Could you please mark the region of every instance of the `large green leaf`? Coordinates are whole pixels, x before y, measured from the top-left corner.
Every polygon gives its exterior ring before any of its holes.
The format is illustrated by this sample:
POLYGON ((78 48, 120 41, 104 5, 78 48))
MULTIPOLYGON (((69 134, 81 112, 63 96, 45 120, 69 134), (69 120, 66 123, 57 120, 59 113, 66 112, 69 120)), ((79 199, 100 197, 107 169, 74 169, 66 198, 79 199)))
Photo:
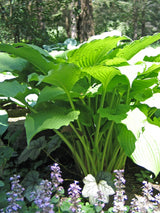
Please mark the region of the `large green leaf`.
POLYGON ((8 53, 13 54, 19 57, 23 58, 27 60, 37 68, 44 74, 48 72, 49 70, 54 69, 54 63, 50 60, 47 58, 46 58, 44 54, 42 56, 42 51, 39 51, 39 48, 35 48, 35 46, 29 45, 22 43, 18 43, 13 45, 5 44, 0 44, 0 51, 3 51, 8 53))
MULTIPOLYGON (((160 127, 157 126, 149 123, 146 116, 137 108, 133 109, 135 110, 129 111, 127 118, 122 121, 127 127, 134 135, 136 139, 135 148, 133 152, 130 157, 132 158, 135 163, 151 171, 157 176, 160 171, 160 142, 159 137, 160 127)), ((127 152, 127 146, 125 148, 127 152)), ((123 141, 120 142, 123 143, 123 141)), ((129 137, 128 140, 129 142, 129 137)))
POLYGON ((107 90, 107 92, 114 92, 112 91, 116 88, 119 93, 121 94, 125 93, 130 86, 130 83, 127 77, 125 76, 127 75, 116 75, 110 82, 108 85, 107 90))
POLYGON ((134 91, 138 91, 143 90, 150 87, 155 84, 158 83, 158 79, 156 78, 147 79, 149 78, 145 79, 141 80, 142 79, 138 80, 140 79, 135 79, 132 84, 132 88, 130 88, 134 91))
POLYGON ((36 113, 31 113, 31 114, 27 116, 25 123, 25 124, 27 139, 28 144, 33 137, 35 135, 39 132, 46 129, 59 129, 60 127, 69 125, 69 123, 77 119, 80 113, 79 111, 71 111, 63 107, 47 104, 49 105, 47 107, 42 109, 36 113))
POLYGON ((141 39, 137 40, 134 41, 124 47, 125 48, 120 49, 118 53, 117 52, 117 57, 119 57, 124 58, 128 60, 132 58, 135 55, 141 50, 145 48, 149 45, 159 40, 160 40, 160 33, 157 33, 151 36, 142 37, 141 39))
POLYGON ((104 63, 104 64, 108 66, 116 66, 116 67, 129 65, 129 64, 126 59, 117 57, 116 57, 112 59, 108 59, 102 62, 104 63))
POLYGON ((113 67, 103 66, 104 65, 100 65, 96 66, 83 68, 82 72, 86 72, 87 73, 96 79, 98 79, 103 85, 105 89, 106 89, 108 85, 113 78, 114 77, 117 75, 120 75, 120 71, 117 69, 113 67))
POLYGON ((11 72, 15 70, 22 71, 25 67, 26 69, 26 67, 28 63, 27 61, 19 57, 11 57, 9 54, 5 53, 1 53, 0 51, 0 72, 8 71, 12 71, 11 72))
POLYGON ((128 112, 130 108, 128 105, 122 104, 120 104, 114 108, 106 107, 108 108, 100 108, 98 111, 99 114, 100 112, 101 117, 106 118, 109 120, 111 120, 115 122, 115 123, 119 123, 127 117, 127 112, 128 112))
POLYGON ((116 133, 118 141, 119 141, 120 145, 123 149, 126 155, 129 157, 131 156, 135 149, 136 138, 134 134, 129 130, 127 129, 126 125, 125 125, 121 123, 122 124, 117 124, 115 128, 116 129, 116 133))
POLYGON ((43 90, 42 88, 40 95, 39 95, 37 103, 40 104, 38 103, 50 101, 54 101, 56 97, 65 93, 64 90, 59 87, 46 86, 43 90))
POLYGON ((144 101, 150 97, 152 96, 152 89, 150 89, 151 86, 157 83, 158 83, 158 79, 156 78, 150 78, 152 79, 147 79, 139 80, 135 79, 133 82, 130 94, 130 98, 134 98, 139 101, 144 101))
POLYGON ((38 159, 37 158, 42 150, 46 147, 47 143, 44 136, 41 137, 37 139, 32 141, 29 146, 26 147, 22 152, 18 158, 18 163, 20 164, 25 161, 29 158, 32 160, 38 159))
POLYGON ((77 66, 73 64, 62 63, 58 65, 57 65, 55 70, 51 70, 45 78, 44 76, 43 82, 49 83, 49 84, 57 86, 63 88, 65 90, 66 90, 70 91, 74 85, 80 78, 81 71, 78 66, 77 66))
POLYGON ((114 37, 109 37, 102 39, 94 40, 88 43, 86 43, 80 46, 80 48, 71 51, 67 53, 68 61, 71 63, 77 64, 80 67, 88 67, 100 64, 103 61, 107 58, 107 55, 109 52, 110 51, 117 46, 118 42, 122 40, 129 40, 129 38, 124 36, 122 37, 112 36, 114 37))
POLYGON ((21 84, 19 83, 15 80, 10 80, 12 81, 8 81, 0 82, 0 95, 6 97, 15 97, 18 93, 22 93, 26 90, 27 86, 26 84, 21 84))
POLYGON ((7 129, 8 127, 8 115, 6 111, 1 109, 0 110, 0 138, 7 129))
POLYGON ((156 55, 158 56, 145 56, 143 60, 145 61, 154 62, 160 62, 160 54, 156 55))
POLYGON ((160 72, 160 64, 153 64, 153 65, 148 68, 148 69, 143 72, 138 74, 138 78, 145 79, 143 78, 148 78, 157 77, 159 72, 160 72))

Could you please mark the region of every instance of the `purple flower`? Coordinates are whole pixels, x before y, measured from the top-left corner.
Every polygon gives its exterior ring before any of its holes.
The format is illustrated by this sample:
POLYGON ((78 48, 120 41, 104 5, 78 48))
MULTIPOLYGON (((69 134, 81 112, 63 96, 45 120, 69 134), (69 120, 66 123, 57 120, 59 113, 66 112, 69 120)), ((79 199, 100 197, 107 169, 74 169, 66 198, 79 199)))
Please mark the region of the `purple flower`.
POLYGON ((155 196, 155 200, 158 206, 159 204, 160 206, 160 193, 159 193, 155 196))
POLYGON ((42 180, 40 184, 40 185, 35 192, 33 192, 31 196, 34 197, 34 203, 41 209, 43 213, 54 213, 53 208, 54 207, 53 204, 50 203, 53 187, 52 189, 52 183, 47 180, 42 180))
POLYGON ((55 196, 58 200, 63 193, 64 195, 64 188, 61 186, 59 185, 63 183, 63 180, 61 176, 61 171, 59 165, 56 163, 54 163, 52 167, 51 165, 51 171, 52 169, 51 175, 52 183, 54 187, 54 188, 56 191, 56 192, 55 196))
MULTIPOLYGON (((105 206, 104 200, 104 196, 102 192, 100 191, 98 191, 97 194, 96 203, 94 205, 96 208, 98 206, 102 208, 102 210, 105 206)), ((101 213, 103 212, 105 211, 101 211, 101 213)))
POLYGON ((125 187, 125 180, 123 176, 124 170, 116 170, 113 172, 117 175, 114 176, 116 177, 114 181, 114 182, 116 189, 116 194, 114 196, 114 201, 113 212, 123 212, 127 211, 127 207, 125 205, 125 200, 127 199, 127 195, 126 197, 124 189, 125 187))
POLYGON ((63 180, 61 176, 61 172, 60 168, 56 162, 52 167, 51 165, 51 171, 52 169, 51 176, 52 182, 55 188, 57 188, 59 185, 63 183, 63 180))
POLYGON ((6 211, 7 213, 12 212, 18 212, 19 209, 21 209, 21 206, 16 202, 19 201, 17 202, 21 201, 25 200, 24 199, 23 195, 22 195, 24 191, 24 188, 19 184, 19 180, 20 176, 18 175, 14 175, 14 176, 10 178, 11 182, 11 191, 7 193, 8 198, 8 202, 10 204, 7 206, 6 211))
POLYGON ((81 205, 78 203, 80 203, 80 199, 78 198, 80 198, 81 190, 80 186, 78 185, 78 181, 74 181, 74 183, 70 184, 70 187, 68 189, 68 194, 71 199, 70 200, 71 205, 70 210, 73 212, 77 212, 81 210, 81 205))
POLYGON ((142 212, 146 213, 153 210, 155 212, 156 207, 157 203, 155 201, 157 200, 152 196, 153 194, 152 184, 147 182, 148 181, 142 181, 143 185, 142 190, 143 196, 136 195, 135 194, 136 198, 133 198, 131 202, 131 212, 142 212))

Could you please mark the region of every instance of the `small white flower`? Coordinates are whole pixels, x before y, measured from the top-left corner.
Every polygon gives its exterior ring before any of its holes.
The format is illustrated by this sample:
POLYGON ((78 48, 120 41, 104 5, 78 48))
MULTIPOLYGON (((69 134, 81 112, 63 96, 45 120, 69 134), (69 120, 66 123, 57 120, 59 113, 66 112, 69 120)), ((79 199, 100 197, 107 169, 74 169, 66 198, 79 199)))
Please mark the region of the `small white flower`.
POLYGON ((104 203, 108 203, 109 201, 109 195, 113 195, 115 193, 112 187, 108 185, 106 181, 105 180, 101 180, 97 185, 97 183, 94 177, 90 174, 89 174, 83 179, 83 183, 85 184, 82 191, 82 196, 86 198, 89 197, 89 200, 90 204, 95 204, 98 197, 98 191, 100 191, 102 193, 103 197, 103 201, 104 203))

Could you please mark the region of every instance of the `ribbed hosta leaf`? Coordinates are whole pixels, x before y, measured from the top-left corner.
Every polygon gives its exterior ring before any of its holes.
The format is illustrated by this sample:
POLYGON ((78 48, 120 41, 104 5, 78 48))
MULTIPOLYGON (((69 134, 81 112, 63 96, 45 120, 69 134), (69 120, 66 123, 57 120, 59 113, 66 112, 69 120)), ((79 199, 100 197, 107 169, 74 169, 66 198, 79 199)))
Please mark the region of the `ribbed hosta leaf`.
POLYGON ((78 65, 80 67, 87 67, 97 65, 99 64, 107 58, 107 54, 114 48, 116 47, 118 42, 122 40, 129 40, 129 38, 124 36, 122 37, 112 36, 114 37, 108 37, 104 39, 102 39, 94 40, 88 43, 81 45, 81 47, 75 50, 70 51, 67 55, 68 56, 68 60, 70 63, 74 63, 78 65))
POLYGON ((153 64, 153 65, 148 68, 148 69, 143 72, 139 73, 138 76, 140 78, 146 78, 153 77, 157 77, 160 70, 160 64, 153 64))
POLYGON ((153 94, 151 89, 149 88, 153 85, 157 83, 158 83, 158 79, 156 78, 152 78, 150 79, 137 80, 136 78, 133 82, 130 94, 131 99, 132 98, 134 98, 139 101, 145 101, 146 99, 151 97, 152 95, 153 94))
POLYGON ((130 107, 128 105, 122 104, 118 104, 120 105, 116 106, 116 108, 109 108, 111 107, 104 108, 100 108, 98 111, 99 114, 100 112, 101 117, 106 118, 109 120, 111 120, 115 122, 115 123, 119 123, 127 117, 127 114, 126 114, 129 110, 130 107))
POLYGON ((71 111, 65 108, 66 107, 61 107, 47 104, 49 105, 44 109, 44 108, 36 113, 31 113, 31 114, 27 116, 25 123, 25 124, 27 139, 28 144, 33 137, 35 135, 39 132, 46 129, 59 129, 60 127, 69 125, 69 123, 77 119, 80 112, 78 111, 71 111))
POLYGON ((18 93, 22 93, 26 90, 27 86, 26 84, 22 84, 22 85, 15 80, 11 81, 8 81, 0 82, 0 95, 6 97, 15 97, 18 93))
POLYGON ((129 65, 129 64, 126 59, 117 57, 113 58, 115 59, 108 59, 102 62, 108 66, 115 66, 119 67, 120 66, 124 66, 129 65))
POLYGON ((117 57, 121 57, 126 59, 128 60, 130 59, 135 55, 141 50, 148 46, 149 45, 159 40, 160 38, 160 33, 156 33, 158 34, 154 34, 153 36, 149 36, 143 37, 141 39, 133 41, 133 42, 125 46, 124 48, 120 49, 117 55, 117 57))
POLYGON ((65 90, 67 89, 68 91, 71 90, 74 85, 80 78, 81 71, 80 71, 79 67, 73 64, 61 63, 59 66, 58 64, 55 70, 48 71, 50 72, 48 74, 45 78, 44 76, 43 82, 49 83, 49 84, 57 86, 63 88, 65 90))
POLYGON ((12 57, 8 55, 10 54, 5 53, 1 53, 0 51, 0 72, 8 71, 12 71, 11 72, 15 70, 21 71, 27 66, 28 62, 25 60, 21 58, 17 57, 12 57))
POLYGON ((100 66, 96 66, 85 68, 81 71, 87 73, 93 77, 98 80, 103 84, 104 88, 107 88, 108 85, 113 78, 114 76, 119 75, 121 74, 119 70, 113 67, 104 66, 102 65, 98 65, 100 66))
MULTIPOLYGON (((131 154, 130 158, 131 157, 135 163, 151 171, 157 176, 160 171, 160 142, 159 137, 160 127, 157 126, 152 124, 148 123, 146 116, 137 108, 136 108, 128 113, 128 117, 124 120, 122 121, 133 134, 131 137, 133 137, 133 135, 136 139, 135 146, 135 148, 131 154)), ((123 146, 125 147, 125 151, 128 153, 131 151, 129 147, 130 146, 123 146)), ((127 141, 125 140, 123 141, 121 137, 121 143, 125 143, 127 141)), ((130 138, 128 138, 128 143, 130 140, 130 138)))
POLYGON ((118 89, 119 92, 121 92, 121 94, 125 93, 129 87, 130 86, 128 78, 127 79, 126 75, 116 75, 111 81, 108 86, 107 89, 107 91, 112 92, 113 92, 113 91, 115 88, 118 89))
POLYGON ((52 101, 55 100, 56 97, 65 93, 64 90, 58 87, 47 86, 43 89, 42 89, 40 94, 38 98, 38 102, 37 102, 38 104, 42 102, 52 101))
POLYGON ((47 73, 49 70, 54 69, 54 64, 51 60, 51 56, 49 54, 47 58, 45 54, 41 54, 43 53, 43 50, 38 50, 42 48, 35 48, 35 46, 29 45, 22 43, 18 43, 13 45, 5 44, 0 44, 0 51, 3 51, 8 53, 13 54, 17 56, 27 60, 37 68, 43 73, 47 73), (50 57, 50 60, 47 59, 50 57))

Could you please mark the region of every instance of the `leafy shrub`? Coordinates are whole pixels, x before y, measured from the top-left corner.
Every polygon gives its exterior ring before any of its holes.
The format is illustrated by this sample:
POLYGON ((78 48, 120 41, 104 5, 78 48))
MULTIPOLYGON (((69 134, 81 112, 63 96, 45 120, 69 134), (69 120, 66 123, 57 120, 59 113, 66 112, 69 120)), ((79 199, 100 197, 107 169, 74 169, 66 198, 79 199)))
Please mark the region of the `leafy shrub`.
MULTIPOLYGON (((152 64, 150 67, 144 66, 145 62, 138 63, 138 65, 131 66, 129 60, 141 50, 156 41, 160 39, 160 34, 156 34, 152 36, 147 36, 136 41, 132 41, 126 36, 119 36, 107 37, 103 39, 96 39, 90 42, 86 42, 75 49, 65 52, 61 55, 53 57, 44 50, 34 45, 18 43, 12 45, 6 44, 0 44, 1 58, 0 62, 1 72, 8 71, 14 74, 15 78, 0 83, 0 95, 3 97, 12 97, 16 100, 20 101, 21 105, 28 108, 30 112, 26 118, 25 124, 28 146, 33 137, 42 130, 51 129, 63 140, 71 151, 76 163, 83 175, 91 174, 97 176, 100 171, 112 171, 123 167, 127 156, 128 156, 136 163, 152 171, 156 176, 160 170, 159 158, 160 154, 158 131, 159 133, 160 119, 154 116, 158 109, 154 105, 151 107, 143 102, 150 99, 153 95, 159 94, 159 89, 158 74, 160 70, 160 64, 152 64), (34 106, 30 105, 25 99, 28 94, 36 94, 38 98, 34 106)), ((145 57, 146 61, 154 61, 159 62, 159 56, 153 58, 145 57)))

